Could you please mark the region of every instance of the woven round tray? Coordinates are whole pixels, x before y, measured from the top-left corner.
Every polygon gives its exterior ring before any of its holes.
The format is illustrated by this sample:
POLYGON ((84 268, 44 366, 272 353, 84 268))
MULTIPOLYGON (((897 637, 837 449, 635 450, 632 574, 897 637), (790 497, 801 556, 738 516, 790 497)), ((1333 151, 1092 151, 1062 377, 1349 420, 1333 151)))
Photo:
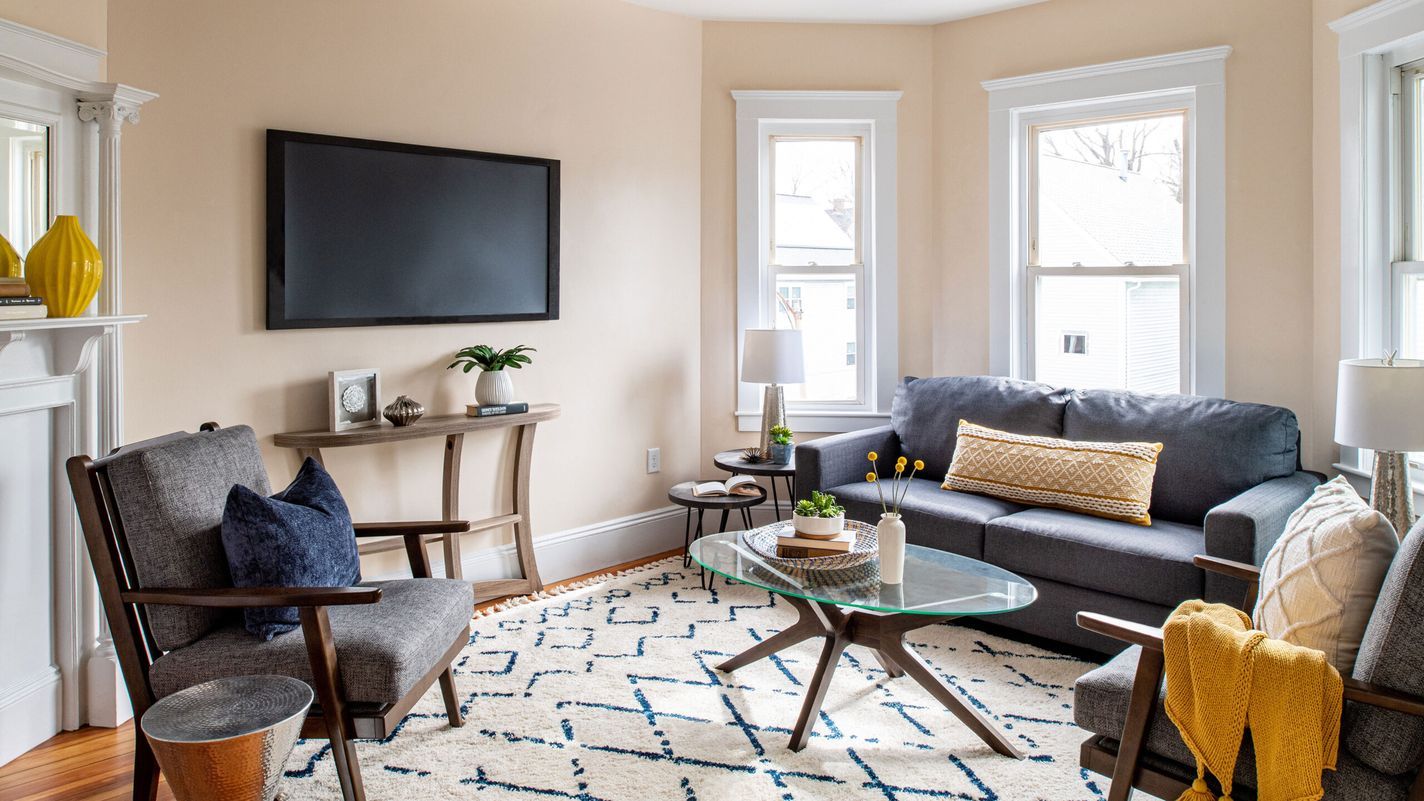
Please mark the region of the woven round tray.
POLYGON ((805 558, 782 558, 777 555, 777 536, 794 531, 793 523, 781 522, 743 532, 742 537, 747 546, 772 565, 798 571, 837 571, 860 566, 875 559, 878 552, 878 541, 875 527, 859 521, 847 520, 844 526, 855 533, 856 538, 851 550, 844 554, 805 558))

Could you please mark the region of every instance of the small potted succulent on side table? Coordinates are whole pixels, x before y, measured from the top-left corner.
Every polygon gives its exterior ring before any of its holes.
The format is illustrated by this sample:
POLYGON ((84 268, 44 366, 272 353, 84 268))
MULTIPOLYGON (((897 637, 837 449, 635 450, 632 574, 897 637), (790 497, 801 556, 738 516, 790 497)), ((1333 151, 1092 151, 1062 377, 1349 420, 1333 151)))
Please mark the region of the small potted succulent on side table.
POLYGON ((523 365, 533 363, 527 353, 536 352, 536 348, 520 345, 502 351, 482 344, 461 349, 455 356, 455 360, 446 369, 462 367, 465 374, 478 367, 481 371, 476 384, 475 394, 477 403, 482 406, 508 405, 514 401, 514 392, 511 378, 506 369, 521 369, 523 365))
POLYGON ((903 573, 906 531, 900 512, 901 503, 910 486, 909 482, 917 471, 924 468, 924 462, 916 459, 908 477, 903 476, 909 460, 901 456, 895 463, 889 503, 887 504, 883 487, 879 479, 878 466, 878 452, 871 451, 867 456, 875 469, 866 474, 866 480, 877 485, 882 505, 883 514, 877 528, 877 536, 882 583, 897 585, 903 583, 903 573))
POLYGON ((796 535, 814 539, 831 539, 841 534, 844 528, 845 518, 845 509, 838 504, 834 495, 813 490, 810 500, 803 499, 796 504, 793 510, 793 524, 796 535))
POLYGON ((786 465, 790 463, 794 449, 794 432, 785 425, 778 425, 772 427, 769 431, 771 442, 771 448, 770 459, 773 464, 780 465, 786 465))

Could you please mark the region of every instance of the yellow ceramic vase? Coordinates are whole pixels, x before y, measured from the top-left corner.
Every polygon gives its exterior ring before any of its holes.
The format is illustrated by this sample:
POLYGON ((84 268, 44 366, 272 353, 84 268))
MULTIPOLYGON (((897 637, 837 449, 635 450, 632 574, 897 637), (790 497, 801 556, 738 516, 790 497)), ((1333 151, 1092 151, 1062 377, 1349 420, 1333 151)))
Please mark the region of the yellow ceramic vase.
POLYGON ((0 237, 0 278, 20 278, 23 274, 22 263, 20 255, 4 237, 0 237))
POLYGON ((84 313, 97 293, 103 272, 101 258, 97 247, 85 234, 74 215, 58 215, 46 234, 33 245, 26 259, 26 277, 32 294, 42 298, 47 306, 49 317, 77 317, 84 313))

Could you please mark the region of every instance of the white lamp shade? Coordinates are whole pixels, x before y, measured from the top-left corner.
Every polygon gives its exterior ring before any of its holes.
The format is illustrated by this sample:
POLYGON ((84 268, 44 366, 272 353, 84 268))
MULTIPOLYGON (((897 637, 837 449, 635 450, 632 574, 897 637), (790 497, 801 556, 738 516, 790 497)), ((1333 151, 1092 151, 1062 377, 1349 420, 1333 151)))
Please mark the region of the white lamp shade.
POLYGON ((805 382, 805 373, 802 331, 794 329, 747 329, 744 335, 741 381, 751 383, 776 384, 791 384, 805 382))
POLYGON ((1396 358, 1389 366, 1379 359, 1356 359, 1339 362, 1335 438, 1338 444, 1371 450, 1424 451, 1424 381, 1424 361, 1396 358))

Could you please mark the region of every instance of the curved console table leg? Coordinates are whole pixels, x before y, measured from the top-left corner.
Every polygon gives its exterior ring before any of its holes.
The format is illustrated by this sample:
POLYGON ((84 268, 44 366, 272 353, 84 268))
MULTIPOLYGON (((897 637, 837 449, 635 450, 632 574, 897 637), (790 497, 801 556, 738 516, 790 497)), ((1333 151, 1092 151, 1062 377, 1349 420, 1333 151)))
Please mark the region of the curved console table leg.
POLYGON ((518 427, 516 437, 515 473, 513 513, 520 517, 514 524, 516 553, 523 577, 528 580, 531 593, 543 591, 544 586, 539 574, 532 539, 529 492, 533 446, 536 424, 528 423, 518 427))
MULTIPOLYGON (((459 520, 459 488, 461 459, 464 437, 464 433, 448 434, 445 442, 443 471, 444 481, 442 492, 442 514, 444 520, 459 520)), ((454 579, 463 579, 460 534, 447 534, 442 537, 444 554, 446 577, 454 579)))

